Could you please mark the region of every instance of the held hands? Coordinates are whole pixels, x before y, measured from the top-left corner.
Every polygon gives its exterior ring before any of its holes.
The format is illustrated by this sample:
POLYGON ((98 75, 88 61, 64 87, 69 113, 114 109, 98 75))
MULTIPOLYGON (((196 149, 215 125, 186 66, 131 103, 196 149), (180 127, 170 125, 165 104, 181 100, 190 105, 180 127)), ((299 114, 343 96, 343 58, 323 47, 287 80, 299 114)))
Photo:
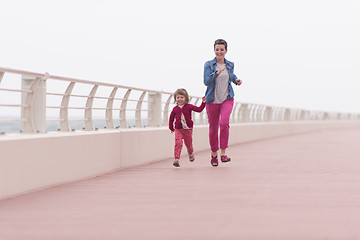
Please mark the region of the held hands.
POLYGON ((241 85, 242 84, 242 80, 238 79, 235 80, 237 85, 241 85))
POLYGON ((203 97, 202 100, 203 103, 206 103, 206 97, 203 97))

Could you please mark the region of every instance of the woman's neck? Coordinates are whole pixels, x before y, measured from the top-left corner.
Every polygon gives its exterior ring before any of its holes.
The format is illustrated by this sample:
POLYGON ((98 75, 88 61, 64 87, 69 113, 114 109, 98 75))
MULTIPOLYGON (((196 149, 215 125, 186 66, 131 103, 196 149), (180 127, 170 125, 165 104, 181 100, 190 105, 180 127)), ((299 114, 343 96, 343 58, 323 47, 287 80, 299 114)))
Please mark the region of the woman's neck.
POLYGON ((225 62, 224 58, 216 58, 216 62, 222 64, 226 63, 225 62))

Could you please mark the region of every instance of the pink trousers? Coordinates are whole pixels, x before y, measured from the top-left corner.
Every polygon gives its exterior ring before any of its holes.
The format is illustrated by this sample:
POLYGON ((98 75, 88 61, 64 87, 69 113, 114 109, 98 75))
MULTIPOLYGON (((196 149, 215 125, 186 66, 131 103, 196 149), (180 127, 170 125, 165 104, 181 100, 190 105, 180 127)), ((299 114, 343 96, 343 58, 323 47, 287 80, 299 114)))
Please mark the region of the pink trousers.
POLYGON ((206 104, 206 109, 208 117, 209 127, 209 140, 212 153, 213 152, 217 152, 219 149, 219 136, 218 131, 220 126, 220 148, 225 150, 228 146, 229 132, 229 121, 230 115, 233 108, 234 98, 226 100, 220 104, 213 104, 215 103, 206 104))
POLYGON ((180 156, 183 145, 183 139, 185 144, 185 145, 187 148, 188 154, 192 154, 193 152, 193 148, 192 137, 193 129, 175 129, 175 140, 174 155, 175 159, 180 159, 180 156))

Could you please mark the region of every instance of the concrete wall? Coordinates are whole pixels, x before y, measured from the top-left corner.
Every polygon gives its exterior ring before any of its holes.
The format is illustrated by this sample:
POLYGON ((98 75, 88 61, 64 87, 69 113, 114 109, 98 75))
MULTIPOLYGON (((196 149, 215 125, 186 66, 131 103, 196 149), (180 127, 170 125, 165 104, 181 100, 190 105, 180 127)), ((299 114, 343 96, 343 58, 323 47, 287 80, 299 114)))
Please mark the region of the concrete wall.
MULTIPOLYGON (((4 136, 0 136, 0 199, 13 196, 95 176, 123 168, 135 166, 173 157, 174 137, 166 127, 160 128, 127 129, 117 130, 103 130, 87 132, 83 131, 66 133, 58 132, 43 134, 24 134, 4 136)), ((343 121, 325 122, 315 121, 317 122, 291 122, 231 124, 230 145, 285 135, 301 133, 329 128, 360 127, 360 122, 343 121)), ((208 135, 208 126, 194 126, 194 145, 195 151, 209 150, 208 135)))

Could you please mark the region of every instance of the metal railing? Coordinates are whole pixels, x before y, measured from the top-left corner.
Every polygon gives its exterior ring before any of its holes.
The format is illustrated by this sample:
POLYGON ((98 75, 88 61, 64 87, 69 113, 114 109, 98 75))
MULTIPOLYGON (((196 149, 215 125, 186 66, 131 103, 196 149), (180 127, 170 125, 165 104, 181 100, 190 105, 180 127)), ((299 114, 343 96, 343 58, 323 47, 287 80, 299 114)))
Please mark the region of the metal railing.
MULTIPOLYGON (((156 127, 168 125, 168 118, 174 104, 173 99, 173 93, 125 86, 53 75, 48 73, 39 73, 0 67, 0 133, 7 132, 1 128, 6 123, 19 123, 19 131, 28 133, 45 132, 50 129, 66 132, 79 129, 88 131, 97 130, 101 126, 108 129, 136 127, 136 128, 149 127, 156 127), (71 127, 75 121, 82 124, 76 124, 77 128, 71 127), (49 128, 50 122, 54 124, 49 128)), ((240 102, 235 102, 233 111, 230 119, 231 123, 290 121, 329 120, 360 120, 360 114, 334 113, 287 108, 240 102)), ((205 111, 201 113, 193 113, 194 124, 207 124, 207 119, 205 111)), ((201 97, 191 95, 190 103, 199 106, 201 102, 201 97)))

